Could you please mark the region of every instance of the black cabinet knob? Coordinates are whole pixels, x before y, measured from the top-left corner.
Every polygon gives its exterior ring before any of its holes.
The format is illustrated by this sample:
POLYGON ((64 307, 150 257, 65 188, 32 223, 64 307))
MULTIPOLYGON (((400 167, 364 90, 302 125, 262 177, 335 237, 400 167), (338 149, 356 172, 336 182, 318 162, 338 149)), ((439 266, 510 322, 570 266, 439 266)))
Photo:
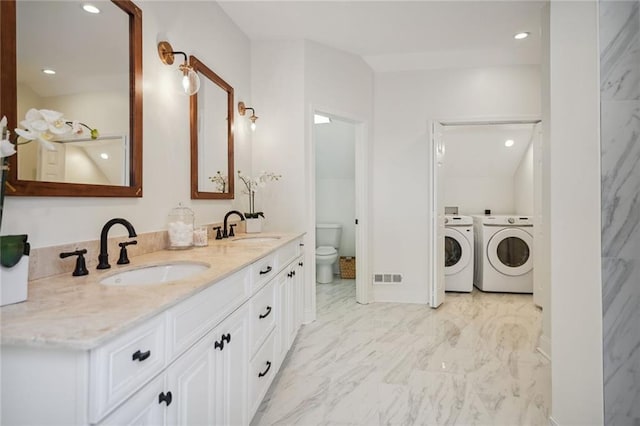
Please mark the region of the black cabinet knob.
POLYGON ((172 400, 172 394, 170 391, 165 394, 166 393, 162 392, 159 394, 158 403, 160 404, 164 402, 165 402, 167 407, 168 406, 171 404, 172 400))

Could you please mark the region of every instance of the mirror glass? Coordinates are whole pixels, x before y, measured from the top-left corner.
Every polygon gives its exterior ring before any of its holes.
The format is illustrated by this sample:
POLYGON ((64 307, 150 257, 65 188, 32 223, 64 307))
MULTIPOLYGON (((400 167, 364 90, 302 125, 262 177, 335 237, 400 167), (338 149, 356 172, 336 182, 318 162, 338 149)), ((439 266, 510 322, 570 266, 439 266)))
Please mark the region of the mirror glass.
MULTIPOLYGON (((37 141, 27 142, 21 138, 17 155, 10 157, 11 165, 9 180, 15 191, 7 191, 7 195, 122 196, 141 196, 142 95, 141 90, 141 12, 131 1, 100 1, 92 3, 99 9, 99 13, 89 13, 83 9, 81 3, 65 1, 13 1, 15 20, 15 70, 12 78, 4 78, 11 49, 5 50, 5 39, 2 40, 3 81, 2 108, 9 104, 12 90, 5 91, 5 85, 15 84, 14 117, 8 117, 11 125, 24 129, 20 123, 29 109, 46 109, 63 112, 65 121, 79 121, 83 131, 81 135, 70 134, 52 141, 55 150, 47 149, 37 141), (97 129, 100 135, 92 140, 90 129, 97 129), (55 73, 44 73, 51 69, 55 73)), ((8 24, 12 11, 3 5, 2 25, 8 24)))
POLYGON ((191 55, 190 64, 198 74, 201 82, 199 91, 191 99, 191 199, 234 199, 233 140, 233 88, 195 57, 191 55))

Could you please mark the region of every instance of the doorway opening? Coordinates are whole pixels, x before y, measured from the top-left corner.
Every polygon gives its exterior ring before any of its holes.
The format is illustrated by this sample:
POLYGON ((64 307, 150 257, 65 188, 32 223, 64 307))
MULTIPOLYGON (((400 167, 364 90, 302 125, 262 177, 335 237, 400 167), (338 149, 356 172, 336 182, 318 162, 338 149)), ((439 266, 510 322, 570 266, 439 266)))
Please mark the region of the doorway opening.
POLYGON ((483 290, 483 276, 486 285, 484 291, 534 293, 534 303, 541 307, 547 298, 539 294, 550 290, 539 280, 535 280, 533 272, 534 247, 533 240, 540 237, 539 226, 542 220, 541 196, 540 119, 507 119, 488 121, 431 121, 431 162, 432 177, 431 194, 432 220, 430 224, 432 239, 430 262, 432 266, 430 293, 430 305, 435 308, 444 303, 446 290, 470 292, 476 287, 483 290), (526 254, 530 261, 520 267, 523 271, 484 262, 485 256, 491 262, 489 238, 498 227, 489 228, 484 226, 489 217, 497 221, 505 220, 505 227, 531 237, 525 251, 517 251, 522 245, 507 244, 522 242, 513 236, 502 245, 492 244, 519 255, 526 254), (463 231, 471 234, 466 246, 473 256, 447 256, 447 248, 455 249, 463 246, 450 240, 463 231), (447 265, 452 259, 468 260, 467 266, 447 265), (444 222, 451 222, 453 214, 462 226, 454 228, 444 222), (501 269, 517 270, 518 274, 510 274, 501 269), (515 227, 506 220, 516 221, 515 227))
POLYGON ((312 310, 306 314, 306 321, 315 319, 316 305, 316 285, 333 286, 341 288, 350 287, 358 303, 369 303, 368 256, 368 216, 367 211, 368 197, 366 125, 362 121, 325 111, 312 110, 311 117, 310 146, 308 159, 309 189, 310 194, 308 232, 307 240, 311 247, 308 261, 312 284, 308 308, 312 310))

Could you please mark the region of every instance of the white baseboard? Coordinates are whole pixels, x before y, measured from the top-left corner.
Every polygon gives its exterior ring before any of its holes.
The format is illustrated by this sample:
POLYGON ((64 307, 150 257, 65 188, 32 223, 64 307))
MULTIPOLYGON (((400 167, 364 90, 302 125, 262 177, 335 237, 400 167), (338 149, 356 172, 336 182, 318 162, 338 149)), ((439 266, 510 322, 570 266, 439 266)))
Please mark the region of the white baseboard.
POLYGON ((559 424, 553 419, 554 418, 550 416, 549 418, 549 422, 550 426, 559 426, 559 424))
POLYGON ((548 336, 542 335, 539 340, 539 345, 537 348, 538 351, 550 361, 551 361, 551 342, 548 336))

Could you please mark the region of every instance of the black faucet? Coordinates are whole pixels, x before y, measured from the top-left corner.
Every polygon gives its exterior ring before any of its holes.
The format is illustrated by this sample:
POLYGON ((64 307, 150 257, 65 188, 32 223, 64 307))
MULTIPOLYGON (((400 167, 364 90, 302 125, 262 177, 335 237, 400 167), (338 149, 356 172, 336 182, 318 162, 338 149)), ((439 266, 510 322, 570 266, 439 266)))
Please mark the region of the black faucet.
POLYGON ((229 234, 227 226, 227 222, 230 215, 235 214, 239 216, 241 220, 242 221, 246 220, 242 213, 236 210, 232 210, 227 213, 226 214, 224 218, 223 227, 223 231, 222 238, 226 238, 230 235, 229 234))
POLYGON ((134 228, 131 223, 124 219, 120 218, 115 218, 108 221, 103 227, 101 232, 100 247, 100 253, 98 259, 99 263, 96 269, 108 269, 111 267, 108 261, 107 236, 110 228, 114 225, 119 223, 126 227, 128 231, 130 239, 137 236, 136 232, 134 228))

